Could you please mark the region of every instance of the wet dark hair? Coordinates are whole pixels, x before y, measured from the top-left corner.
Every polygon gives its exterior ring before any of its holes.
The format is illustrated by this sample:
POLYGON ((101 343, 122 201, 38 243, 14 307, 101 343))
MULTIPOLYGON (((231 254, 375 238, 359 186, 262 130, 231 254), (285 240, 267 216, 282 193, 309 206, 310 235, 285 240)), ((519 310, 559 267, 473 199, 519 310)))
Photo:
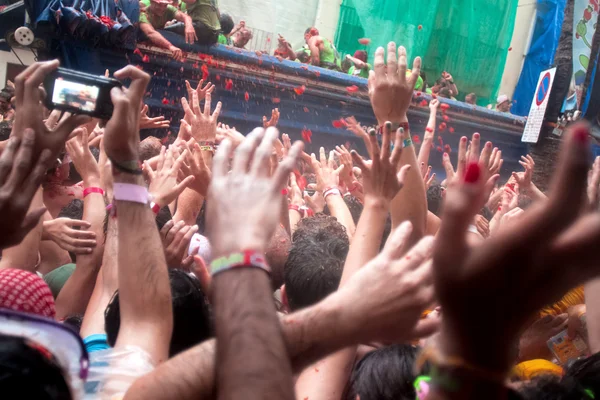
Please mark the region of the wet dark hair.
POLYGON ((83 210, 84 204, 83 200, 78 199, 74 199, 68 204, 62 208, 57 217, 58 218, 63 218, 63 217, 80 220, 83 219, 83 210))
POLYGON ((63 324, 68 326, 70 328, 77 333, 80 333, 81 326, 83 321, 83 315, 81 314, 75 314, 67 317, 63 322, 63 324))
POLYGON ((587 391, 592 393, 596 398, 600 392, 600 353, 595 353, 589 357, 577 360, 567 368, 565 373, 562 378, 552 375, 544 375, 533 379, 527 384, 520 388, 519 392, 523 399, 550 400, 556 399, 565 400, 569 400, 592 399, 587 391))
MULTIPOLYGON (((381 348, 369 353, 357 364, 352 373, 345 398, 347 400, 356 400, 357 396, 362 400, 414 400, 416 395, 413 383, 416 378, 413 369, 420 347, 405 344, 399 344, 381 348)), ((428 374, 428 369, 426 365, 421 374, 428 374)))
POLYGON ((65 378, 65 373, 59 365, 54 356, 48 358, 34 347, 29 345, 29 341, 22 337, 0 335, 0 392, 8 398, 15 398, 45 400, 71 400, 72 397, 69 386, 65 378))
MULTIPOLYGON (((354 223, 357 224, 364 208, 361 202, 354 196, 350 195, 343 196, 343 198, 352 216, 354 223)), ((323 213, 327 215, 331 215, 328 205, 325 205, 323 213)))
POLYGON ((156 216, 155 220, 159 231, 163 228, 166 223, 172 219, 172 216, 170 210, 168 206, 165 206, 161 208, 156 216))
POLYGON ((12 129, 12 123, 9 121, 1 121, 0 124, 0 141, 4 141, 9 139, 12 129))
POLYGON ((341 277, 345 260, 349 247, 349 240, 345 228, 334 218, 320 213, 313 217, 302 219, 292 237, 292 246, 284 270, 284 279, 288 303, 291 310, 295 310, 315 304, 330 294, 337 290, 341 277))
POLYGON ((221 32, 225 35, 226 35, 230 34, 234 27, 234 23, 233 19, 230 14, 224 13, 222 12, 219 19, 221 28, 221 32))
MULTIPOLYGON (((198 279, 181 270, 169 269, 169 279, 171 288, 173 311, 173 333, 171 339, 169 355, 171 357, 200 343, 212 336, 212 325, 208 303, 205 295, 202 290, 198 279)), ((115 345, 120 326, 120 314, 119 295, 117 290, 105 311, 105 330, 107 334, 107 341, 111 347, 115 345)))
POLYGON ((432 184, 427 191, 427 200, 428 210, 432 213, 439 217, 441 214, 442 205, 443 201, 443 187, 439 184, 432 184))

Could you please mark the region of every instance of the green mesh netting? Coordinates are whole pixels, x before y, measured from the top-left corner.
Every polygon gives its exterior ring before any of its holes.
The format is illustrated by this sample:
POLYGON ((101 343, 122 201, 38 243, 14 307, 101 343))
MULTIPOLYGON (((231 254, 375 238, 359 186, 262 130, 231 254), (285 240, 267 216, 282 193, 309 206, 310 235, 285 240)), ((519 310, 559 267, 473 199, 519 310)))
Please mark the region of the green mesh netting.
POLYGON ((477 93, 479 105, 495 104, 513 31, 518 0, 421 0, 417 1, 393 0, 343 0, 335 41, 337 49, 342 54, 353 54, 355 50, 366 49, 372 62, 375 49, 379 46, 385 46, 391 40, 406 47, 411 64, 414 57, 419 56, 423 57, 423 68, 431 86, 443 70, 452 74, 460 92, 457 100, 464 100, 465 95, 472 92, 477 93), (369 38, 372 44, 366 46, 360 45, 357 40, 364 37, 369 38))

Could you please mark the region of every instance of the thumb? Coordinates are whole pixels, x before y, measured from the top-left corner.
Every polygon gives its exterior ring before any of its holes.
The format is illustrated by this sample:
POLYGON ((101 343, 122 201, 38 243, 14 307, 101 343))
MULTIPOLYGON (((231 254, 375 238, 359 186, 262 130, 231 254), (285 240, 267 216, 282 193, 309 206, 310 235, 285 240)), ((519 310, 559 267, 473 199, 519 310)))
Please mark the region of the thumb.
POLYGON ((203 258, 197 254, 193 256, 195 267, 195 273, 200 282, 204 294, 208 297, 210 293, 210 289, 212 278, 209 271, 207 266, 203 258))

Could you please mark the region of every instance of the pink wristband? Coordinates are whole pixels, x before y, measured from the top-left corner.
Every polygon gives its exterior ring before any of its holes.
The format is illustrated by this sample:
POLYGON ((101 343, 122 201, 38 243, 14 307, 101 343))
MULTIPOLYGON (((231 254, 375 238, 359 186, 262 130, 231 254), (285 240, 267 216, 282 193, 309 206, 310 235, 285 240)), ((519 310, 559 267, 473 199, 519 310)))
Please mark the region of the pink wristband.
POLYGON ((122 201, 133 202, 143 204, 148 204, 150 197, 148 191, 146 187, 134 184, 122 183, 114 183, 113 192, 113 196, 115 200, 122 201))
POLYGON ((102 188, 98 187, 87 187, 89 188, 85 188, 83 192, 83 196, 84 198, 88 196, 89 194, 94 193, 98 193, 102 195, 104 195, 104 192, 102 188))
POLYGON ((340 195, 341 197, 341 191, 337 188, 332 188, 325 191, 323 196, 325 200, 329 195, 340 195))

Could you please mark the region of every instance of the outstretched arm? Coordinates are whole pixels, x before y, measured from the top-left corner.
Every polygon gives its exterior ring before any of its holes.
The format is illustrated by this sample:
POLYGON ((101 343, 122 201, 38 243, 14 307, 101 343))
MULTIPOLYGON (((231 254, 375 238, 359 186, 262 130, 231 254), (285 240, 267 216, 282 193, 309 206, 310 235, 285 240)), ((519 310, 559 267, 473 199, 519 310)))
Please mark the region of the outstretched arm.
POLYGON ((428 165, 431 148, 432 148, 435 135, 436 121, 436 115, 439 105, 439 100, 435 99, 432 99, 429 105, 430 109, 430 114, 426 129, 420 149, 418 155, 417 164, 421 167, 420 171, 422 175, 424 175, 428 165))

